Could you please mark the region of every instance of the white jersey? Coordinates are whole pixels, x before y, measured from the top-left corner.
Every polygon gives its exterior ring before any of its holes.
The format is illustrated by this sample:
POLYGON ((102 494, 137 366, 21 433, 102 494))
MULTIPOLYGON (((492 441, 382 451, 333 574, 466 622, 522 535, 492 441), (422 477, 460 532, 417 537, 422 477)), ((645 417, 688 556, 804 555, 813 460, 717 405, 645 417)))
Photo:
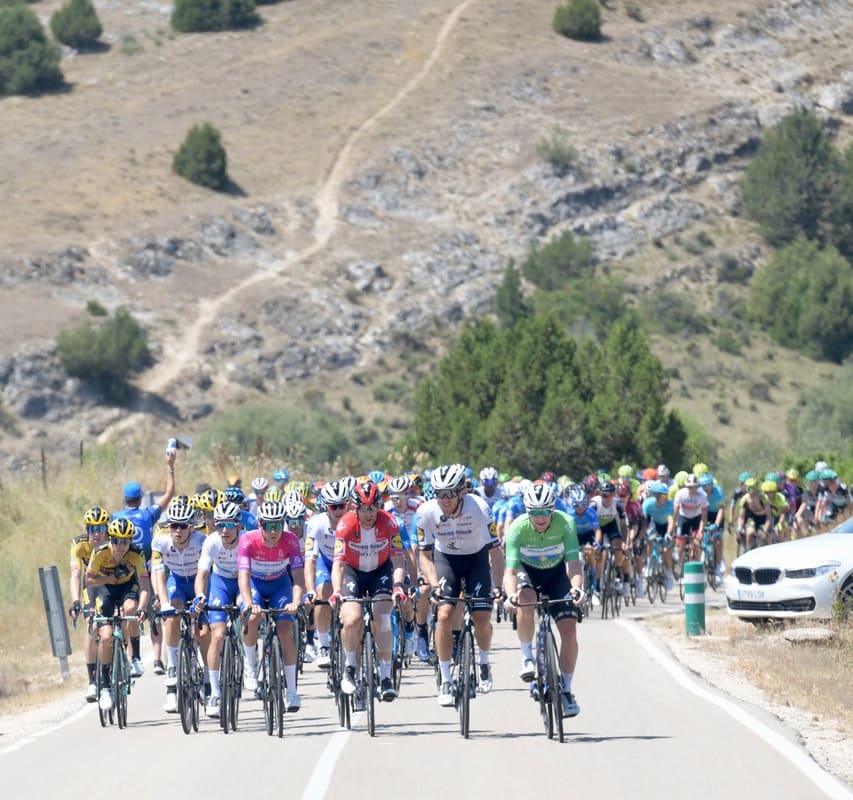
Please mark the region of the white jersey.
POLYGON ((305 545, 304 550, 305 558, 312 558, 317 559, 321 552, 330 563, 334 559, 335 541, 335 531, 330 526, 330 521, 327 513, 316 513, 308 519, 305 526, 305 545))
POLYGON ((611 501, 609 505, 605 505, 601 496, 597 495, 592 500, 590 504, 595 510, 597 514, 600 528, 604 527, 608 524, 615 521, 619 518, 624 520, 626 515, 624 508, 619 500, 614 497, 611 501))
POLYGON ((212 572, 225 579, 235 579, 239 576, 237 564, 239 547, 239 536, 233 548, 227 548, 222 541, 220 533, 216 532, 207 537, 203 545, 198 564, 198 570, 210 571, 212 566, 212 572))
POLYGON ((693 519, 700 516, 703 510, 708 507, 708 500, 705 492, 701 489, 697 489, 695 495, 691 497, 688 487, 684 487, 679 489, 674 498, 674 506, 679 508, 679 516, 686 519, 693 519))
POLYGON ((439 552, 451 555, 460 555, 477 553, 485 547, 492 545, 496 540, 495 528, 490 509, 483 499, 469 494, 462 497, 460 513, 456 516, 448 517, 444 515, 436 499, 425 502, 418 510, 416 520, 419 549, 426 550, 434 549, 439 552))
POLYGON ((193 531, 190 535, 186 546, 182 551, 175 547, 170 533, 157 534, 152 541, 152 571, 161 571, 165 568, 169 569, 170 573, 183 578, 193 577, 197 572, 203 546, 207 537, 201 531, 193 531))
POLYGON ((498 485, 491 496, 486 495, 484 487, 481 485, 474 490, 476 496, 477 496, 484 500, 488 505, 490 509, 493 508, 494 504, 500 500, 505 499, 503 488, 502 486, 498 485))

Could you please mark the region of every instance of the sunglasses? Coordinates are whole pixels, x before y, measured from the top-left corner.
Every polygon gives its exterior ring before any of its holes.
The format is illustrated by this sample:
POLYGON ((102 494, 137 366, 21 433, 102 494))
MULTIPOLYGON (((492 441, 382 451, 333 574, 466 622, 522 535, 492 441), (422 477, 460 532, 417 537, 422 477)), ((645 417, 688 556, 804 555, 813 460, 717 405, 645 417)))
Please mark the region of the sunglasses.
POLYGON ((284 528, 284 521, 265 521, 261 522, 261 526, 265 531, 272 532, 282 532, 284 528))
POLYGON ((105 523, 104 525, 87 525, 86 530, 88 534, 98 534, 96 533, 105 534, 107 531, 108 527, 105 523))
POLYGON ((215 525, 220 530, 230 531, 237 528, 237 523, 233 522, 220 522, 215 525))
POLYGON ((302 526, 306 523, 304 518, 286 518, 286 523, 288 528, 291 528, 295 526, 302 526))
POLYGON ((550 515, 554 512, 550 509, 534 509, 527 512, 530 517, 545 517, 550 515))
POLYGON ((128 538, 119 537, 111 536, 108 541, 112 544, 117 544, 130 545, 130 539, 128 538))
POLYGON ((326 507, 329 510, 334 510, 336 511, 345 509, 347 507, 347 503, 336 503, 334 504, 327 504, 326 507))
POLYGON ((184 522, 180 523, 173 522, 168 524, 171 530, 185 530, 189 528, 189 523, 184 522))
POLYGON ((459 496, 459 492, 456 490, 438 490, 434 493, 438 499, 454 499, 459 496))
POLYGON ((576 503, 572 505, 573 509, 577 511, 585 509, 588 505, 584 503, 576 503))

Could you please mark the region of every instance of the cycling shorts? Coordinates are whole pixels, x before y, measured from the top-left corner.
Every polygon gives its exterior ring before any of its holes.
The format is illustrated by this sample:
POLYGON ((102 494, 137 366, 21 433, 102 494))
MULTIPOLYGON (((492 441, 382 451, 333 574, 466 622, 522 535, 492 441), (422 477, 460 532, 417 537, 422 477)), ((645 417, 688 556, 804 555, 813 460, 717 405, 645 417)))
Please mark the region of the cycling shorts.
POLYGON ((240 593, 237 578, 225 578, 213 572, 210 577, 207 601, 207 617, 210 624, 226 622, 227 612, 215 610, 218 606, 234 605, 239 597, 240 593))
MULTIPOLYGON (((485 610, 490 612, 493 604, 491 591, 492 581, 489 560, 489 552, 493 546, 487 545, 474 554, 452 555, 433 550, 434 562, 442 596, 456 598, 462 590, 476 599, 472 606, 472 610, 477 611, 485 610)), ((456 605, 456 600, 442 599, 439 605, 456 605)))
MULTIPOLYGON (((261 606, 265 605, 270 608, 283 608, 292 602, 292 586, 289 574, 285 574, 273 580, 265 580, 254 577, 250 578, 253 604, 261 606)), ((293 615, 282 612, 275 614, 275 620, 293 620, 293 615)))
MULTIPOLYGON (((535 589, 539 594, 543 594, 554 600, 565 597, 571 592, 571 584, 563 562, 547 569, 539 569, 522 563, 517 570, 517 584, 519 589, 527 587, 535 589)), ((550 605, 549 611, 553 619, 557 621, 566 618, 580 619, 580 609, 574 606, 570 599, 563 602, 550 605)))
POLYGON ((171 572, 167 581, 167 593, 169 602, 173 603, 176 599, 182 601, 187 608, 195 597, 195 576, 186 577, 178 576, 171 572))
POLYGON ((679 519, 678 526, 677 538, 682 539, 687 538, 688 536, 697 532, 702 521, 701 515, 692 518, 682 517, 679 519))
POLYGON ((343 574, 342 593, 345 598, 359 599, 367 596, 374 597, 390 597, 393 587, 393 565, 390 559, 373 571, 360 571, 345 563, 343 567, 343 574))
POLYGON ((332 561, 326 557, 322 552, 316 559, 314 585, 317 589, 325 583, 331 583, 332 561))
MULTIPOLYGON (((99 586, 94 589, 94 607, 99 616, 111 617, 122 610, 123 605, 126 600, 138 600, 139 594, 139 585, 137 581, 133 580, 124 583, 99 586)), ((108 622, 99 622, 97 627, 112 624, 108 622)))

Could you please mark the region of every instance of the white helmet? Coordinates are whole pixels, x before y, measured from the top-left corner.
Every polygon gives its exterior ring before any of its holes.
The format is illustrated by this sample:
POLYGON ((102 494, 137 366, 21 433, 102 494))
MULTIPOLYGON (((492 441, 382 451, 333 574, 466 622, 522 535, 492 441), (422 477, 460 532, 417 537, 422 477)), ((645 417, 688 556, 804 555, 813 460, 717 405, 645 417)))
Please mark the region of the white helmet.
POLYGON ((387 490, 390 495, 394 495, 407 494, 411 489, 413 485, 411 478, 406 475, 402 475, 391 480, 388 485, 387 490))
POLYGON ((459 464, 452 464, 438 467, 432 473, 430 479, 433 489, 437 491, 444 490, 459 490, 464 486, 465 480, 465 469, 463 465, 459 464))
POLYGON ((339 481, 330 481, 324 484, 320 491, 320 498, 324 505, 332 504, 336 505, 348 502, 351 491, 344 480, 339 481))
POLYGON ((269 482, 266 478, 262 476, 258 476, 253 479, 251 483, 251 487, 253 491, 258 492, 265 492, 269 487, 269 482))
POLYGON ((498 472, 496 468, 487 466, 481 469, 479 476, 481 482, 492 481, 497 481, 498 477, 498 472))
POLYGON ((301 497, 289 497, 284 500, 284 515, 289 519, 304 519, 307 514, 307 509, 301 497))
POLYGON ((168 505, 166 512, 166 522, 185 523, 191 523, 195 518, 195 508, 190 504, 186 495, 180 495, 173 498, 168 505))
POLYGON ((526 511, 544 509, 552 510, 555 506, 557 498, 557 492, 552 483, 531 484, 523 493, 523 500, 526 511))
POLYGON ((219 504, 214 508, 213 517, 215 523, 222 522, 239 522, 241 518, 241 508, 235 503, 226 501, 219 504))
POLYGON ((265 501, 259 506, 257 515, 259 520, 264 521, 277 521, 282 520, 285 514, 284 503, 275 501, 265 501))

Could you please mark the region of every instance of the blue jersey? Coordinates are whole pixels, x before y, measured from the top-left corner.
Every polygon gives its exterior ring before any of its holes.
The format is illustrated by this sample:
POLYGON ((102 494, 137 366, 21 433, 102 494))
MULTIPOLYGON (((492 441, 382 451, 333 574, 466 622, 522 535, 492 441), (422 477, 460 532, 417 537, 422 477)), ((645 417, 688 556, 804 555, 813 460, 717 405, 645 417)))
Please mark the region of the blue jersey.
POLYGON ((666 525, 669 517, 673 515, 674 507, 672 500, 668 498, 664 505, 659 506, 654 497, 649 497, 643 503, 642 509, 644 516, 651 519, 658 525, 666 525))
POLYGON ((566 513, 574 520, 577 533, 579 537, 594 533, 595 530, 599 528, 599 522, 596 510, 591 506, 586 508, 582 515, 578 515, 574 508, 569 508, 566 513))
POLYGON ((708 518, 710 519, 712 514, 716 515, 721 505, 724 505, 725 500, 723 491, 719 485, 715 484, 709 489, 705 489, 708 501, 708 518))
POLYGON ((159 518, 162 512, 159 505, 155 504, 144 508, 126 508, 113 514, 111 519, 122 518, 130 519, 134 525, 135 531, 132 544, 143 551, 147 562, 151 557, 151 546, 153 538, 153 525, 159 518))
POLYGON ((393 508, 388 511, 399 526, 400 533, 403 549, 408 551, 412 549, 412 532, 416 537, 417 511, 412 516, 412 531, 410 532, 406 524, 405 517, 396 512, 393 508))
POLYGON ((241 523, 243 530, 250 531, 258 529, 258 521, 256 516, 252 513, 246 510, 241 510, 241 523))

